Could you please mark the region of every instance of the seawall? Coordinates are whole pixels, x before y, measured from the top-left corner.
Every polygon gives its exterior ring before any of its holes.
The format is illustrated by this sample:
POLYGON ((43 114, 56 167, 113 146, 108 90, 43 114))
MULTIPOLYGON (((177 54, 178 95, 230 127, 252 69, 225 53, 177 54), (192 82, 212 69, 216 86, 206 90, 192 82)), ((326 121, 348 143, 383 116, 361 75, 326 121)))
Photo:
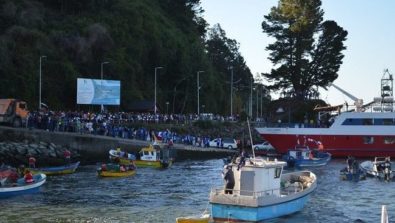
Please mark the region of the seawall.
MULTIPOLYGON (((128 152, 138 152, 141 148, 149 145, 150 141, 145 141, 110 137, 85 134, 62 132, 50 132, 42 130, 34 130, 23 128, 15 128, 0 126, 0 143, 7 145, 0 148, 0 157, 3 151, 2 159, 16 165, 16 162, 25 162, 30 155, 38 156, 38 163, 44 164, 62 162, 62 153, 65 149, 69 149, 72 153, 72 158, 80 160, 84 164, 93 164, 97 162, 104 162, 108 160, 108 150, 119 147, 128 152)), ((176 160, 195 159, 207 159, 222 158, 233 155, 236 151, 231 151, 226 149, 208 148, 203 148, 178 144, 174 144, 174 148, 176 152, 176 160)))

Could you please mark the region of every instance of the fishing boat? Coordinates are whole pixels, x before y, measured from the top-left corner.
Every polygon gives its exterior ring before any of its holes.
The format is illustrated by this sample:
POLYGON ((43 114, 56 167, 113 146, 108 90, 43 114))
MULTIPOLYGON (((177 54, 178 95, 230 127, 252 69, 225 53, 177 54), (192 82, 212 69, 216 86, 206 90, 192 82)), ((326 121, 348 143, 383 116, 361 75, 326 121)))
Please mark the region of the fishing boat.
POLYGON ((361 168, 360 164, 354 157, 350 156, 347 159, 347 167, 346 167, 341 170, 340 171, 340 178, 341 180, 352 181, 357 182, 361 180, 365 180, 366 179, 366 175, 365 171, 361 168))
POLYGON ((115 164, 102 164, 97 170, 98 176, 103 177, 126 177, 135 175, 136 171, 136 167, 133 165, 127 165, 127 166, 115 164))
POLYGON ((287 153, 288 149, 292 147, 295 139, 302 138, 310 138, 321 142, 325 145, 325 149, 335 157, 346 157, 350 155, 356 157, 369 157, 388 156, 395 157, 395 118, 394 101, 392 87, 393 82, 392 75, 389 77, 383 77, 381 87, 380 97, 375 97, 372 102, 363 105, 363 100, 351 95, 340 88, 333 84, 331 84, 354 100, 355 108, 349 109, 348 104, 318 108, 314 109, 318 112, 317 120, 320 120, 322 114, 330 114, 329 122, 324 124, 318 121, 319 127, 306 127, 300 128, 299 125, 281 127, 260 127, 256 128, 261 137, 268 141, 275 147, 277 151, 283 154, 287 153))
POLYGON ((283 158, 287 163, 289 168, 290 167, 299 167, 297 168, 306 167, 312 167, 323 166, 327 164, 331 159, 331 154, 327 152, 321 151, 316 149, 312 150, 307 146, 298 145, 294 148, 289 150, 287 154, 283 156, 283 158))
POLYGON ((33 168, 27 168, 34 173, 43 173, 46 175, 52 176, 53 175, 57 175, 70 174, 75 172, 78 167, 80 163, 79 161, 77 162, 60 166, 51 167, 33 168))
POLYGON ((236 161, 237 162, 228 164, 225 176, 229 174, 227 171, 232 171, 234 182, 233 188, 211 188, 209 201, 212 208, 211 214, 214 221, 239 222, 245 221, 248 222, 257 222, 282 216, 287 215, 300 211, 305 205, 310 195, 317 187, 317 179, 315 174, 309 171, 302 171, 283 174, 283 168, 287 162, 275 160, 266 160, 260 157, 250 158, 243 162, 240 156, 236 161), (240 166, 241 162, 245 164, 240 166))
POLYGON ((340 179, 343 180, 348 181, 352 181, 357 182, 361 180, 365 180, 366 178, 366 173, 361 169, 351 170, 351 171, 346 168, 345 168, 341 170, 340 171, 340 179))
POLYGON ((170 149, 160 149, 159 145, 156 149, 151 143, 148 147, 145 147, 140 150, 134 162, 137 167, 146 167, 165 168, 169 167, 172 165, 173 159, 170 155, 170 149))
POLYGON ((393 171, 391 169, 391 164, 390 157, 375 157, 374 161, 365 161, 360 164, 362 170, 369 176, 376 177, 380 179, 380 180, 384 180, 389 181, 393 179, 394 175, 393 171))
POLYGON ((204 213, 198 216, 195 216, 179 217, 176 218, 176 223, 208 223, 210 219, 210 214, 206 213, 204 213))
POLYGON ((33 175, 34 182, 29 184, 25 183, 24 178, 22 178, 18 179, 16 183, 8 184, 0 186, 0 198, 5 198, 19 195, 30 194, 39 192, 39 188, 46 182, 46 175, 44 174, 37 174, 33 175))

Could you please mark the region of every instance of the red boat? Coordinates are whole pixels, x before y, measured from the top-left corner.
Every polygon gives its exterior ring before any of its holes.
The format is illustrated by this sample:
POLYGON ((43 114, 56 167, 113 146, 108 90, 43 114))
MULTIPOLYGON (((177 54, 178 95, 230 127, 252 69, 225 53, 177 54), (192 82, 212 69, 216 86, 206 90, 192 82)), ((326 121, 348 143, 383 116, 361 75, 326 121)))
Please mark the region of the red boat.
POLYGON ((371 111, 359 112, 345 112, 337 115, 332 125, 328 128, 291 128, 287 127, 277 128, 255 128, 258 132, 265 140, 269 141, 278 152, 284 154, 296 144, 305 144, 313 147, 318 142, 323 146, 325 151, 330 153, 335 157, 345 157, 350 155, 357 157, 369 157, 388 156, 395 157, 395 111, 385 112, 375 112, 374 106, 371 111))

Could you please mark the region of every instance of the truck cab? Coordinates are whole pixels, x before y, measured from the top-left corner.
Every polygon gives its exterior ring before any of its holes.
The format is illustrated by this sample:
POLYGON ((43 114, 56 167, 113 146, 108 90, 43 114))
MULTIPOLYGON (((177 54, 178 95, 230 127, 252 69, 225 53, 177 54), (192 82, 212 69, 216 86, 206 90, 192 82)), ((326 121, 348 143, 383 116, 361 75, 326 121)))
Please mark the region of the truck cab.
POLYGON ((10 125, 11 126, 16 127, 20 127, 25 124, 28 116, 27 103, 24 101, 16 99, 0 99, 0 124, 10 125))

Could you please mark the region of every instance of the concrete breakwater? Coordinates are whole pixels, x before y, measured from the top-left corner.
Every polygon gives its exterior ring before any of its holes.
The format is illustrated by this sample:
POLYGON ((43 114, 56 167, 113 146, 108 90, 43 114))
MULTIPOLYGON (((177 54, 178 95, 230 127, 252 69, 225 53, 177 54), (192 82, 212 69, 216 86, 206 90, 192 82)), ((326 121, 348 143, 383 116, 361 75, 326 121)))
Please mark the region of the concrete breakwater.
MULTIPOLYGON (((28 156, 34 156, 37 160, 38 166, 53 165, 60 165, 64 163, 63 158, 63 152, 67 149, 72 152, 72 160, 78 160, 85 164, 94 164, 98 162, 104 162, 108 161, 108 153, 109 149, 120 147, 124 151, 137 153, 141 148, 150 145, 149 141, 134 140, 104 136, 98 136, 85 134, 61 132, 51 132, 40 130, 33 130, 22 128, 13 128, 0 126, 0 158, 7 164, 14 165, 27 164, 28 156)), ((195 159, 204 159, 221 158, 232 155, 236 152, 225 149, 209 148, 202 148, 190 146, 186 146, 181 144, 176 144, 172 147, 176 150, 176 160, 195 159)))

